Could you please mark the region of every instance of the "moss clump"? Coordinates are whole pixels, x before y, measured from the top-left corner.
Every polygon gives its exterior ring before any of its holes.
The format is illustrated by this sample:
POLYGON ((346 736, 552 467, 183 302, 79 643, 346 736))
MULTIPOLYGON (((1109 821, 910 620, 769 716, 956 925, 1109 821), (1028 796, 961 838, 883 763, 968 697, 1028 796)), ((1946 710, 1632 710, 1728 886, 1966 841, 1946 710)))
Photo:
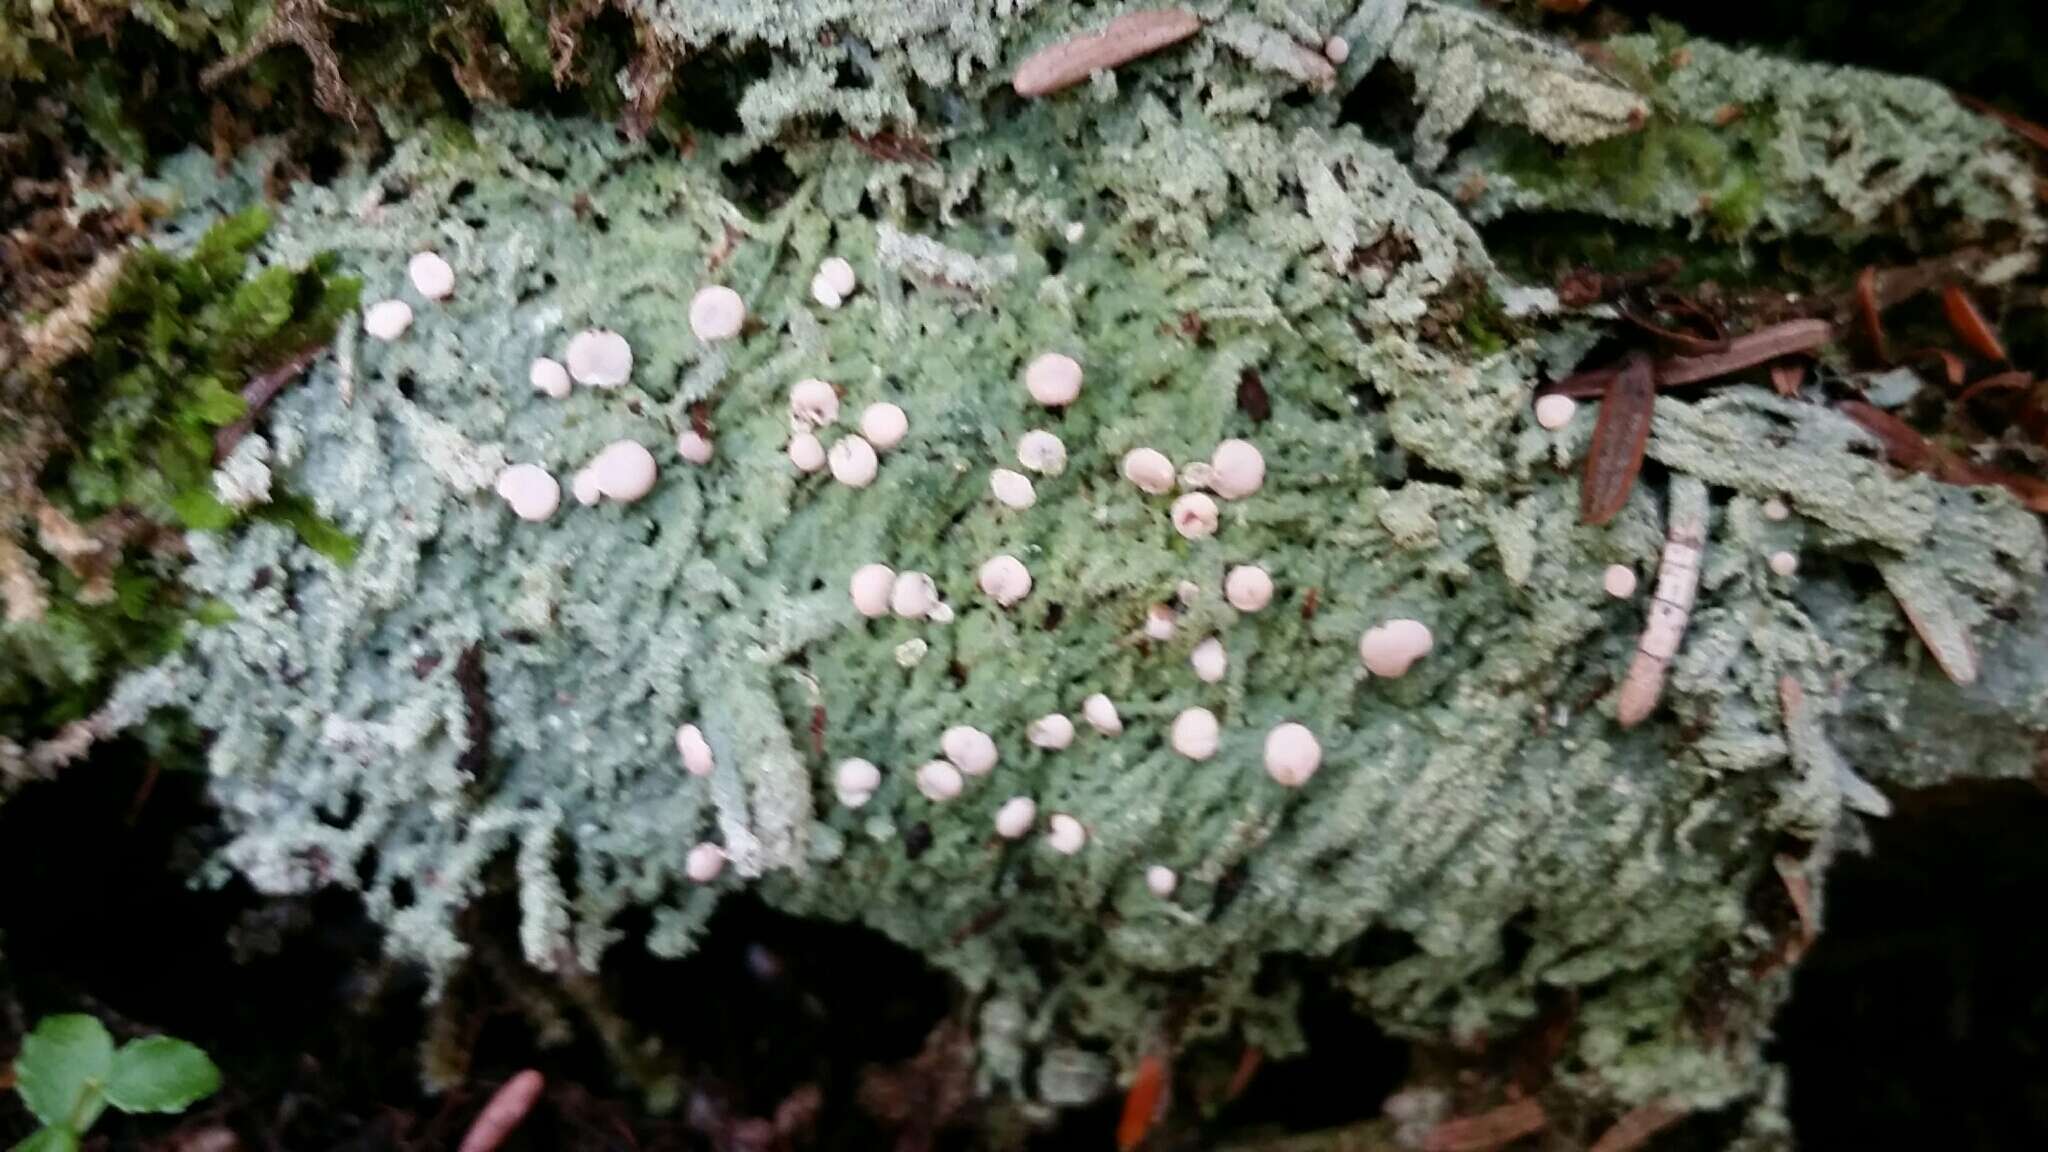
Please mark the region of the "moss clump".
POLYGON ((0 434, 0 462, 8 484, 0 490, 0 574, 5 576, 6 620, 0 631, 0 740, 19 750, 92 711, 115 675, 168 654, 194 619, 219 619, 222 608, 187 596, 178 581, 185 530, 220 530, 251 514, 290 523, 308 544, 334 555, 348 555, 353 543, 301 500, 285 497, 250 513, 228 506, 215 494, 213 474, 221 433, 251 415, 241 392, 245 380, 310 354, 330 341, 338 320, 357 304, 358 282, 338 274, 331 257, 249 271, 251 254, 270 226, 267 210, 256 207, 216 223, 184 254, 149 247, 108 258, 68 304, 29 328, 29 354, 9 383, 10 423, 0 434))

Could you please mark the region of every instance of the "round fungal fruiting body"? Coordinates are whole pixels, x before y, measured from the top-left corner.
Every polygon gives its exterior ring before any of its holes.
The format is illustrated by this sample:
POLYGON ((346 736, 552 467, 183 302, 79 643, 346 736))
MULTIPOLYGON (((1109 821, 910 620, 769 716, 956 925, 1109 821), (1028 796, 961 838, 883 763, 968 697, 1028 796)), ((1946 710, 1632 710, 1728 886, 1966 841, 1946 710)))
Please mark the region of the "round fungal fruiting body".
POLYGON ((675 737, 676 746, 685 770, 692 776, 701 777, 710 775, 715 770, 715 759, 711 748, 699 728, 693 724, 684 724, 677 729, 675 737))
POLYGON ((1173 722, 1170 735, 1171 746, 1181 755, 1194 761, 1205 761, 1216 753, 1220 740, 1220 727, 1216 716, 1206 708, 1194 707, 1182 711, 1173 722))
POLYGON ((1274 596, 1274 585, 1270 576, 1263 568, 1253 565, 1242 565, 1230 569, 1225 581, 1226 600, 1235 608, 1243 612, 1256 612, 1267 606, 1274 596))
POLYGON ((789 459, 799 472, 806 474, 816 473, 827 464, 827 452, 821 440, 811 432, 802 432, 792 437, 786 450, 789 459))
POLYGON ((1558 430, 1569 424, 1575 415, 1577 404, 1571 397, 1560 394, 1551 394, 1539 398, 1534 405, 1536 423, 1546 430, 1558 430))
POLYGON ((363 322, 364 331, 373 338, 386 342, 395 341, 409 329, 413 319, 413 310, 405 301, 392 299, 370 304, 364 311, 363 322))
POLYGON ((1077 818, 1064 813, 1056 813, 1049 818, 1046 842, 1056 853, 1069 856, 1077 854, 1087 843, 1087 831, 1077 818))
POLYGON ((1348 40, 1340 36, 1332 36, 1326 40, 1323 49, 1323 55, 1329 60, 1331 64, 1340 66, 1348 60, 1350 53, 1350 46, 1348 40))
POLYGON ((818 428, 837 422, 840 406, 837 390, 830 383, 816 378, 807 378, 792 386, 789 393, 789 409, 792 419, 801 426, 818 428))
POLYGON ((1774 497, 1766 500, 1762 507, 1762 513, 1766 519, 1775 522, 1782 522, 1790 516, 1790 507, 1781 499, 1774 497))
POLYGON ((822 276, 814 275, 810 283, 810 293, 815 302, 829 310, 836 310, 844 304, 844 294, 839 292, 822 276))
POLYGON ((709 463, 715 455, 715 448, 712 441, 694 430, 686 430, 679 434, 676 443, 677 454, 685 461, 695 465, 701 465, 709 463))
POLYGON ((1190 654, 1190 662, 1197 678, 1206 683, 1216 683, 1224 679, 1227 671, 1227 654, 1219 638, 1211 637, 1199 642, 1190 654))
POLYGON ((595 505, 601 501, 603 495, 598 486, 596 474, 591 467, 586 467, 573 474, 571 487, 574 497, 578 503, 586 507, 595 505))
POLYGON ((1144 627, 1144 633, 1148 638, 1159 641, 1171 640, 1177 629, 1176 619, 1171 609, 1164 605, 1154 605, 1148 611, 1144 627))
POLYGON ((835 442, 828 453, 828 462, 834 479, 847 486, 858 489, 870 485, 878 473, 878 457, 872 445, 863 436, 849 435, 835 442))
POLYGON ((1254 493, 1262 487, 1265 476, 1265 463, 1259 450, 1249 442, 1241 439, 1229 439, 1220 443, 1212 454, 1209 487, 1216 495, 1229 500, 1241 499, 1254 493))
POLYGON ((547 521, 559 507, 561 498, 560 485, 545 469, 533 464, 515 464, 502 471, 496 480, 496 491, 518 518, 531 522, 547 521))
POLYGON ((1302 787, 1315 773, 1320 766, 1321 748, 1314 734, 1302 724, 1290 722, 1276 726, 1268 733, 1264 747, 1264 765, 1270 777, 1285 787, 1302 787))
POLYGON ((861 616, 872 619, 884 617, 890 613, 892 592, 897 576, 891 567, 880 564, 866 564, 855 570, 850 581, 850 596, 855 609, 861 616))
POLYGON ((1796 554, 1787 550, 1781 550, 1771 554, 1768 559, 1768 565, 1771 571, 1779 577, 1790 578, 1797 573, 1800 563, 1796 554))
POLYGON ((436 253, 428 251, 415 254, 408 262, 408 276, 413 286, 422 296, 432 300, 443 300, 452 294, 455 282, 455 273, 448 261, 436 253))
POLYGON ((1084 222, 1078 221, 1072 221, 1067 224, 1062 233, 1068 243, 1078 243, 1086 236, 1086 226, 1084 222))
POLYGON ((1126 479, 1148 494, 1161 495, 1172 491, 1176 481, 1176 471, 1170 459, 1155 449, 1141 447, 1128 452, 1122 460, 1122 472, 1126 479))
POLYGON ((997 834, 1004 839, 1015 840, 1027 835, 1035 823, 1037 811, 1035 801, 1028 797, 1016 796, 1005 801, 995 814, 994 823, 997 834))
POLYGON ((604 329, 587 329, 572 336, 565 353, 567 370, 575 382, 591 387, 608 389, 622 386, 630 377, 634 359, 630 345, 620 333, 604 329))
POLYGON ((691 300, 688 316, 691 330, 701 342, 710 343, 724 341, 738 335, 744 324, 747 312, 746 305, 737 292, 725 286, 709 286, 699 290, 691 300))
POLYGON ((686 857, 685 874, 693 882, 701 884, 713 881, 721 874, 726 862, 726 854, 719 846, 705 841, 691 848, 686 857))
POLYGON ((1027 740, 1036 747, 1048 750, 1062 750, 1071 745, 1075 735, 1075 728, 1071 720, 1063 714, 1052 713, 1032 721, 1027 728, 1027 740))
POLYGON ((872 762, 859 758, 847 758, 838 764, 834 773, 834 792, 842 806, 852 809, 859 809, 869 802, 881 784, 881 771, 872 762))
POLYGON ((653 487, 657 476, 657 468, 654 458, 647 448, 635 441, 619 440, 607 446, 583 470, 590 478, 590 485, 604 498, 623 503, 632 503, 647 495, 653 487))
POLYGON ((953 764, 945 760, 932 760, 920 766, 916 773, 916 784, 921 794, 935 803, 943 803, 958 797, 964 788, 964 781, 960 770, 953 764))
POLYGON ((1395 619, 1368 630, 1360 640, 1360 654, 1365 667, 1375 676, 1394 678, 1404 675, 1416 661, 1433 649, 1433 637, 1426 625, 1411 619, 1395 619))
POLYGON ((925 619, 938 603, 936 586, 931 577, 923 572, 904 572, 895 576, 890 595, 890 609, 899 617, 906 619, 925 619))
POLYGON ((1101 734, 1114 736, 1123 732, 1123 725, 1114 703, 1105 694, 1098 693, 1088 696, 1083 703, 1083 715, 1087 722, 1101 734))
POLYGON ((1209 489, 1215 482, 1215 469, 1208 461, 1190 461, 1179 469, 1178 485, 1185 491, 1196 491, 1209 489))
POLYGON ((1043 475, 1056 476, 1064 471, 1067 461, 1067 455, 1063 442, 1053 433, 1043 430, 1027 431, 1019 440, 1017 452, 1019 463, 1026 469, 1043 475))
POLYGON ((1638 583, 1638 576, 1630 566, 1619 564, 1614 564, 1605 569, 1603 576, 1603 587, 1608 595, 1617 599, 1628 599, 1634 594, 1638 583))
POLYGON ((1035 503, 1035 489, 1032 481, 1021 473, 1005 468, 993 469, 990 475, 991 492, 997 501, 1007 507, 1020 510, 1032 507, 1035 503))
POLYGON ((1176 531, 1186 539, 1194 540, 1205 539, 1215 534, 1219 524, 1219 513, 1216 503, 1206 494, 1197 492, 1182 495, 1174 501, 1170 511, 1171 520, 1176 531))
POLYGON ((956 725, 945 730, 941 739, 941 748, 944 756, 967 776, 976 777, 987 775, 998 763, 998 750, 991 736, 982 730, 967 725, 956 725))
POLYGON ((1171 868, 1161 865, 1153 865, 1146 870, 1145 880, 1148 891, 1153 895, 1161 899, 1170 898, 1177 888, 1178 880, 1177 873, 1171 868))
POLYGON ((868 405, 862 412, 859 422, 860 432, 877 450, 888 451, 900 444, 907 434, 908 426, 907 415, 900 406, 888 401, 868 405))
POLYGON ((849 296, 854 292, 857 285, 856 272, 852 265, 842 257, 832 256, 821 261, 816 272, 816 277, 842 298, 849 296))
POLYGON ((531 362, 529 370, 529 382, 534 391, 553 399, 565 399, 572 391, 572 382, 567 368, 560 362, 548 357, 538 357, 531 362))
POLYGON ((1063 407, 1071 404, 1077 399, 1081 389, 1083 372, 1080 365, 1072 358, 1060 353, 1045 353, 1032 360, 1025 370, 1025 382, 1027 390, 1035 401, 1047 407, 1063 407))
POLYGON ((1005 608, 1015 605, 1028 595, 1032 587, 1032 579, 1024 564, 1014 556, 998 555, 985 562, 980 568, 978 580, 980 589, 1005 608))

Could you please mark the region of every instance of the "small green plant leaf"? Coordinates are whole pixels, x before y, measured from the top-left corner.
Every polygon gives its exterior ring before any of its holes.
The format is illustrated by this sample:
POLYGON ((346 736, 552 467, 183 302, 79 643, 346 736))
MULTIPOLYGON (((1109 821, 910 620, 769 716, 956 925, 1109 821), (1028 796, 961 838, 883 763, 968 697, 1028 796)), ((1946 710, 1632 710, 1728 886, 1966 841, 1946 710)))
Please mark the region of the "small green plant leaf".
POLYGON ((219 1070, 202 1050, 190 1043, 167 1036, 151 1036, 126 1044, 114 1054, 112 1069, 104 1089, 109 1102, 124 1112, 176 1113, 219 1090, 221 1080, 219 1070))
POLYGON ((69 1129, 58 1127, 45 1127, 12 1147, 11 1152, 78 1152, 78 1136, 69 1129))
POLYGON ((101 1091, 114 1062, 114 1039, 99 1021, 87 1015, 46 1016, 24 1040, 16 1064, 17 1088, 28 1109, 48 1127, 81 1130, 88 1128, 103 1106, 101 1091))

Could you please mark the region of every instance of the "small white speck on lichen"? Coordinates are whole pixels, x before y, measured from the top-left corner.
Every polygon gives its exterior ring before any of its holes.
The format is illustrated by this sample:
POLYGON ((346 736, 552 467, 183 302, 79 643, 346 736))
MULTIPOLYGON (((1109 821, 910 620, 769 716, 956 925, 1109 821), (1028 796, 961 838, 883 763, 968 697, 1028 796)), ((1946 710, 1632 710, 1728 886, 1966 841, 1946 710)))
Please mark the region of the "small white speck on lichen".
POLYGON ((1080 395, 1083 374, 1081 366, 1073 358, 1060 353, 1048 352, 1035 357, 1025 368, 1025 386, 1033 400, 1046 407, 1057 408, 1072 404, 1080 395))
POLYGON ((559 482, 542 467, 532 464, 515 464, 502 471, 496 480, 496 491, 520 519, 532 522, 547 521, 559 507, 561 495, 559 482))
POLYGON ((1151 894, 1161 899, 1170 898, 1177 889, 1178 881, 1177 873, 1171 868, 1161 865, 1153 865, 1147 868, 1145 875, 1146 887, 1151 894))
POLYGON ((1535 420, 1545 430, 1558 430, 1569 424, 1575 415, 1577 404, 1571 397, 1560 394, 1550 394, 1539 398, 1534 405, 1535 420))
POLYGON ((997 834, 1004 839, 1017 840, 1028 834, 1036 822, 1037 807, 1035 801, 1026 796, 1014 796, 1005 801, 998 809, 994 817, 994 824, 997 834))
POLYGON ((1026 730, 1027 739, 1033 746, 1048 750, 1062 750, 1071 745, 1075 735, 1075 726, 1065 714, 1051 713, 1030 722, 1026 730))
POLYGON ((1268 733, 1264 746, 1264 766, 1270 777, 1285 787, 1297 788, 1306 784, 1319 768, 1321 755, 1320 744, 1312 732, 1300 723, 1288 722, 1275 727, 1268 733))
POLYGON ((1151 606, 1148 610, 1144 626, 1144 634, 1151 639, 1159 641, 1171 640, 1177 629, 1176 619, 1172 610, 1164 604, 1151 606))
POLYGON ((1035 488, 1031 480, 1023 474, 1007 468, 996 468, 990 474, 990 490, 997 501, 1007 507, 1020 510, 1032 507, 1036 500, 1035 488))
POLYGON ((969 777, 980 777, 988 774, 998 763, 998 751, 993 739, 986 731, 967 725, 955 725, 945 730, 941 738, 941 748, 943 756, 969 777))
POLYGON ((956 618, 951 606, 943 601, 939 601, 933 605, 927 613, 926 618, 929 622, 942 625, 950 623, 956 618))
POLYGON ((1798 573, 1799 565, 1798 555, 1788 550, 1779 550, 1771 554, 1768 559, 1768 566, 1773 573, 1782 578, 1790 578, 1798 573))
POLYGON ((1185 607, 1193 607, 1201 598, 1201 586, 1193 580, 1183 580, 1178 583, 1176 590, 1176 598, 1185 607))
POLYGON ((386 342, 395 341, 410 328, 413 318, 413 310, 405 301, 393 299, 376 302, 365 309, 363 316, 363 330, 373 338, 386 342))
POLYGON ((1086 236, 1086 225, 1080 221, 1068 222, 1063 231, 1063 235, 1066 241, 1071 244, 1079 243, 1086 236))
POLYGON ((1210 465, 1212 470, 1208 486, 1216 495, 1228 500, 1242 499, 1258 491, 1262 486, 1266 470, 1263 455, 1256 446, 1242 439, 1229 439, 1220 443, 1212 454, 1210 465))
POLYGON ((821 261, 815 275, 842 298, 852 295, 857 285, 857 278, 855 270, 849 261, 840 256, 830 256, 821 261))
POLYGON ((921 794, 935 803, 943 803, 958 797, 964 788, 964 781, 960 770, 951 762, 944 760, 933 760, 921 765, 916 771, 916 784, 921 794))
POLYGON ((1637 573, 1629 565, 1613 564, 1606 568, 1603 575, 1603 587, 1608 595, 1617 599, 1628 599, 1635 593, 1638 583, 1637 573))
POLYGON ((678 456, 686 462, 696 465, 708 464, 715 456, 715 448, 712 440, 693 430, 685 430, 677 436, 676 447, 678 456))
POLYGON ((878 473, 879 462, 875 449, 863 436, 849 434, 833 444, 828 454, 828 461, 832 475, 838 482, 852 488, 865 488, 873 482, 878 473))
POLYGON ((1087 722, 1100 733, 1107 735, 1119 735, 1123 730, 1123 724, 1114 704, 1106 694, 1097 693, 1089 696, 1083 701, 1083 715, 1087 722))
POLYGON ((1404 618, 1392 620, 1368 630, 1361 638, 1359 648, 1362 662, 1374 676, 1397 678, 1405 674, 1415 662, 1433 650, 1433 637, 1427 626, 1418 621, 1404 618))
POLYGON ((896 662, 902 668, 913 668, 922 662, 929 650, 929 645, 924 639, 913 637, 898 645, 894 654, 896 662))
POLYGON ((1762 508, 1762 514, 1768 520, 1775 522, 1782 522, 1789 518, 1791 511, 1788 505, 1781 499, 1772 496, 1764 502, 1762 508))
POLYGON ((682 724, 675 733, 675 745, 685 770, 692 776, 703 777, 710 775, 716 769, 713 751, 698 726, 694 724, 682 724))
POLYGON ((1215 470, 1213 465, 1207 461, 1191 461, 1179 469, 1178 481, 1181 488, 1187 491, 1197 491, 1209 489, 1215 482, 1215 470))
POLYGON ((1220 738, 1220 726, 1215 714, 1206 708, 1191 707, 1178 714, 1172 724, 1170 732, 1170 744, 1176 752, 1191 760, 1204 761, 1212 757, 1218 749, 1220 738))
POLYGON ((430 251, 424 251, 411 256, 407 266, 408 277, 416 291, 425 298, 436 301, 445 299, 453 293, 455 282, 455 273, 448 261, 438 254, 430 251))
POLYGON ((848 758, 839 762, 834 771, 834 791, 839 803, 846 808, 856 810, 866 805, 881 785, 880 769, 870 761, 860 758, 848 758))
POLYGON ((1015 605, 1028 595, 1032 587, 1032 579, 1024 564, 1015 557, 1006 554, 993 557, 981 566, 978 577, 980 589, 1005 608, 1015 605))
POLYGON ((1239 611, 1254 612, 1261 610, 1271 602, 1274 594, 1274 584, 1269 574, 1261 567, 1254 565, 1240 565, 1231 569, 1225 578, 1225 595, 1228 602, 1239 611))
POLYGON ((1334 65, 1342 65, 1350 58, 1350 43, 1342 36, 1330 36, 1323 45, 1323 54, 1334 65))
POLYGON ((1227 671, 1227 654, 1221 640, 1211 636, 1197 644, 1190 654, 1190 662, 1197 678, 1206 683, 1221 682, 1227 671))
POLYGON ((701 289, 693 296, 688 313, 689 324, 694 335, 701 341, 708 344, 730 339, 738 335, 743 328, 747 313, 746 305, 737 292, 727 287, 713 285, 701 289))
POLYGON ((907 415, 900 406, 889 402, 879 402, 868 406, 863 410, 859 422, 861 434, 879 451, 888 451, 900 444, 907 434, 908 428, 907 415))
POLYGON ((607 329, 586 329, 572 337, 565 352, 567 370, 575 382, 591 387, 609 389, 624 385, 630 377, 634 361, 630 345, 621 334, 607 329))
POLYGON ((802 432, 792 437, 786 449, 789 460, 802 474, 813 474, 826 466, 827 452, 821 440, 814 433, 802 432))
POLYGON ((1017 456, 1019 463, 1027 470, 1049 476, 1056 476, 1062 473, 1066 467, 1067 455, 1063 442, 1053 433, 1043 430, 1031 430, 1021 436, 1018 443, 1017 456))
POLYGON ((1065 813, 1055 813, 1049 818, 1046 842, 1052 850, 1062 855, 1072 856, 1080 852, 1087 842, 1087 830, 1077 818, 1065 813))
POLYGON ((693 846, 686 856, 685 873, 690 881, 701 884, 713 881, 721 874, 726 864, 727 856, 723 849, 715 844, 705 842, 693 846))
POLYGON ((898 574, 894 580, 890 595, 890 607, 896 616, 906 619, 925 619, 938 603, 937 589, 932 577, 925 573, 912 571, 898 574))
POLYGON ((529 368, 529 383, 533 390, 552 399, 565 399, 572 391, 572 382, 567 369, 561 362, 548 357, 539 357, 532 361, 529 368))
POLYGON ((1160 495, 1173 491, 1176 479, 1175 468, 1170 459, 1162 453, 1149 447, 1140 447, 1127 452, 1122 462, 1122 473, 1127 480, 1149 494, 1160 495))
POLYGON ((815 378, 806 378, 791 387, 788 399, 789 412, 795 426, 814 429, 832 424, 838 419, 840 406, 837 390, 831 383, 815 378))
POLYGON ((1215 534, 1219 524, 1219 511, 1214 500, 1204 493, 1186 493, 1175 500, 1170 510, 1170 519, 1176 531, 1183 537, 1190 540, 1205 539, 1215 534))
POLYGON ((821 275, 814 275, 810 283, 810 293, 814 301, 828 310, 836 310, 844 304, 844 294, 836 290, 826 278, 821 275))
POLYGON ((851 577, 849 586, 850 596, 855 609, 861 616, 872 619, 887 616, 891 609, 892 590, 897 578, 894 570, 884 564, 872 563, 857 568, 851 577))

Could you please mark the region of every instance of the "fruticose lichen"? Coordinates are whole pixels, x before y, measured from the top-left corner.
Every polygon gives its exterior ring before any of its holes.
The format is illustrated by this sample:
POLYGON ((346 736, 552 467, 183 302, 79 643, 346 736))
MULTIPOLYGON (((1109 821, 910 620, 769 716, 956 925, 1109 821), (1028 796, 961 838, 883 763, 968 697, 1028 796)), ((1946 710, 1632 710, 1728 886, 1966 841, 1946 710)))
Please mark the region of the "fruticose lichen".
MULTIPOLYGON (((263 254, 283 266, 332 252, 369 295, 409 301, 415 322, 389 344, 348 329, 259 428, 262 465, 361 543, 344 565, 274 522, 191 536, 186 583, 233 614, 115 693, 108 717, 179 707, 213 735, 207 758, 235 836, 218 861, 270 892, 358 886, 399 953, 446 980, 468 954, 457 918, 510 863, 527 960, 546 970, 594 969, 641 912, 655 953, 688 953, 720 896, 746 886, 788 911, 863 922, 914 948, 981 997, 988 1088, 1075 1103, 1160 1040, 1238 1034, 1275 1054, 1301 1046, 1293 1005, 1305 979, 1335 981, 1397 1033, 1469 1041, 1519 1031, 1559 989, 1579 996, 1565 1073, 1589 1099, 1702 1108, 1775 1097, 1760 1038, 1784 984, 1779 923, 1753 897, 1788 850, 1819 862, 1856 831, 1844 790, 1925 778, 1831 749, 1829 715, 1846 706, 1892 714, 1945 684, 1875 571, 1911 562, 1985 648, 2042 580, 2041 529, 2006 496, 1893 473, 1846 418, 1750 385, 1659 401, 1651 458, 1714 492, 1699 599, 1657 714, 1624 732, 1610 703, 1644 616, 1602 588, 1611 564, 1651 579, 1666 529, 1654 470, 1610 526, 1578 524, 1575 474, 1593 419, 1545 432, 1529 411, 1534 383, 1585 352, 1590 327, 1497 272, 1471 220, 1531 207, 1682 227, 1705 210, 1690 157, 1714 102, 1745 102, 1743 168, 1744 225, 1856 237, 1883 206, 1918 197, 1937 228, 1994 233, 2024 256, 2041 231, 2008 152, 1936 89, 1783 64, 1698 43, 1668 68, 1635 41, 1611 49, 1658 75, 1636 87, 1475 11, 1420 1, 1193 7, 1218 29, 1042 102, 1008 95, 1003 68, 1108 13, 1047 3, 1018 18, 966 10, 641 6, 678 46, 745 40, 774 50, 731 135, 634 142, 605 124, 482 111, 467 128, 410 133, 382 164, 291 188, 263 254), (865 489, 791 467, 788 390, 813 377, 843 392, 836 441, 872 402, 900 405, 910 428, 865 489), (1186 468, 1232 437, 1264 454, 1264 486, 1222 506, 1214 536, 1188 540, 1118 463, 1146 446, 1186 468), (616 440, 643 444, 660 464, 652 494, 522 521, 491 490, 499 464, 538 463, 563 481, 616 440), (551 399, 529 386, 529 365, 588 327, 623 333, 634 353, 629 383, 551 399), (1383 145, 1339 115, 1345 90, 1374 66, 1409 74, 1425 109, 1413 139, 1383 145), (930 574, 949 619, 863 618, 847 583, 865 563, 930 574), (954 724, 993 734, 1000 762, 942 803, 914 783, 954 724), (1022 509, 992 499, 988 479, 1035 429, 1056 433, 1068 456, 1022 509), (1399 679, 1365 674, 1359 636, 1396 617, 1426 624, 1435 647, 1399 679), (1017 795, 1086 829, 1077 853, 996 834, 995 811, 1017 795), (1265 734, 1286 721, 1315 733, 1321 769, 1295 790, 1262 769, 1265 734), (1047 350, 1074 356, 1086 374, 1078 401, 1056 412, 1031 401, 1021 370, 1047 350), (1123 727, 1039 748, 1026 726, 1104 693, 1123 727), (700 343, 685 314, 708 284, 737 290, 749 316, 737 339, 700 343), (1332 86, 1271 54, 1343 31, 1359 41, 1332 86), (1676 166, 1610 192, 1594 173, 1658 134, 1676 166), (1218 753, 1196 762, 1168 746, 1172 718, 1199 705, 1222 720, 1218 753), (982 563, 1002 554, 1029 569, 1030 594, 1004 608, 975 587, 982 563), (1280 592, 1256 613, 1229 607, 1222 579, 1238 563, 1264 567, 1280 592), (428 249, 452 262, 454 295, 430 302, 405 284, 407 258, 428 249), (864 806, 841 805, 832 769, 853 756, 884 769, 864 806), (859 288, 829 309, 808 288, 824 257, 850 260, 859 288), (715 767, 689 775, 674 744, 679 725, 700 727, 715 767), (683 870, 700 841, 721 845, 731 865, 711 884, 683 870), (787 178, 764 189, 743 165, 773 138, 787 178), (1211 638, 1228 654, 1221 680, 1198 679, 1189 656, 1211 638), (686 430, 716 445, 702 465, 675 453, 686 430), (1478 175, 1485 187, 1466 209, 1442 193, 1478 175), (1170 897, 1147 888, 1152 865, 1178 873, 1170 897), (1773 575, 1766 556, 1799 553, 1797 577, 1773 575), (1476 113, 1477 141, 1434 162, 1476 113), (1170 639, 1144 631, 1159 605, 1173 611, 1170 639), (1758 515, 1766 497, 1794 505, 1785 523, 1758 515), (820 22, 860 28, 818 47, 820 22)), ((154 190, 185 205, 156 242, 178 250, 214 215, 251 197, 261 148, 224 180, 202 156, 172 164, 154 190)), ((2043 719, 2038 676, 1985 706, 2018 726, 2043 719)))

